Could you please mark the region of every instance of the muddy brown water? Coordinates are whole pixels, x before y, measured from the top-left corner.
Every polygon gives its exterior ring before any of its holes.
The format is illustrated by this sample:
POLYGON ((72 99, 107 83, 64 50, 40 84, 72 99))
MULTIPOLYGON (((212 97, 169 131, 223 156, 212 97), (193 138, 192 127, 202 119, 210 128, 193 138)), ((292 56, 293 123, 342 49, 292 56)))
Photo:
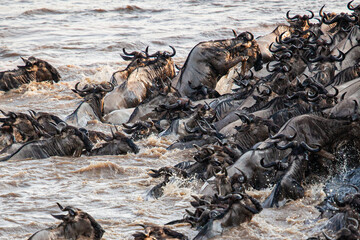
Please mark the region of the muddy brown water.
MULTIPOLYGON (((19 56, 34 56, 45 60, 57 67, 63 79, 58 83, 31 83, 6 93, 0 91, 0 110, 25 112, 29 109, 53 113, 63 118, 72 112, 81 100, 70 90, 78 82, 100 82, 109 80, 112 72, 127 65, 119 56, 123 47, 129 50, 140 50, 150 45, 150 51, 167 50, 170 44, 177 49, 176 62, 181 66, 193 46, 201 41, 221 39, 232 37, 231 29, 254 32, 255 37, 271 32, 278 23, 284 23, 285 12, 290 9, 292 14, 306 14, 307 8, 316 12, 326 3, 325 11, 346 12, 346 1, 333 0, 323 1, 287 1, 283 0, 271 1, 260 0, 224 1, 160 1, 156 0, 134 1, 68 1, 54 0, 50 1, 2 0, 0 7, 0 71, 13 69, 22 64, 19 56)), ((35 232, 58 223, 50 214, 59 212, 56 202, 77 207, 91 214, 105 229, 104 239, 132 239, 131 234, 142 229, 135 224, 142 223, 162 224, 182 217, 185 209, 190 207, 191 194, 197 194, 200 187, 195 181, 184 186, 175 181, 166 187, 164 196, 157 200, 153 199, 145 200, 146 192, 160 181, 147 176, 149 169, 172 165, 192 158, 192 150, 181 151, 177 150, 167 151, 166 147, 173 143, 174 139, 152 136, 138 142, 142 150, 137 155, 85 157, 76 158, 60 157, 38 160, 11 161, 0 163, 0 239, 25 239, 35 232)), ((323 199, 322 185, 307 186, 306 198, 290 202, 278 209, 265 209, 249 223, 228 230, 216 239, 304 239, 319 232, 320 223, 308 223, 307 219, 315 219, 318 215, 315 205, 323 199)), ((87 128, 109 132, 110 125, 92 121, 87 128)), ((197 233, 185 224, 173 228, 193 238, 197 233)), ((271 189, 248 192, 261 201, 270 193, 271 189)))

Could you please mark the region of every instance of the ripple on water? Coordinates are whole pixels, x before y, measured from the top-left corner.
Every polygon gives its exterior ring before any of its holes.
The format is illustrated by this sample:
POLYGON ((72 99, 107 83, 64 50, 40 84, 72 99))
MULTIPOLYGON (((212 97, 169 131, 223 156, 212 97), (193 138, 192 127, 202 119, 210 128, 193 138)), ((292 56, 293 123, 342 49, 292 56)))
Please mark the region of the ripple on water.
POLYGON ((21 15, 25 15, 30 16, 34 15, 51 14, 61 14, 66 12, 58 10, 57 10, 46 8, 38 8, 40 9, 36 9, 28 10, 22 13, 21 15))

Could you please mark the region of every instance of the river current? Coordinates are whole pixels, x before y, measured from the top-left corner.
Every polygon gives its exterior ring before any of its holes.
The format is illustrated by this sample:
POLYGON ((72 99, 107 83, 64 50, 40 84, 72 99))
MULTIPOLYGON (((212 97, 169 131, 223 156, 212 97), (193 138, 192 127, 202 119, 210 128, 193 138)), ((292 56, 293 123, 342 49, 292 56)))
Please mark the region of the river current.
MULTIPOLYGON (((295 14, 307 14, 306 10, 313 10, 317 16, 322 5, 326 4, 325 11, 345 12, 347 1, 331 0, 322 1, 252 0, 233 1, 189 0, 182 1, 166 0, 123 1, 35 0, 2 0, 0 7, 0 71, 11 70, 23 64, 19 56, 33 56, 47 61, 58 69, 62 77, 60 83, 31 83, 5 93, 0 91, 0 109, 7 111, 24 112, 30 109, 51 113, 63 118, 75 110, 81 99, 70 90, 77 83, 108 81, 114 71, 124 68, 127 63, 121 59, 122 47, 130 51, 143 50, 148 46, 150 52, 170 50, 169 44, 177 50, 175 63, 182 65, 193 46, 202 41, 232 38, 232 28, 238 32, 251 31, 256 37, 270 32, 280 23, 285 23, 285 14, 289 9, 291 17, 295 14)), ((60 157, 38 160, 9 161, 0 163, 0 239, 27 239, 33 232, 59 223, 49 214, 59 212, 56 202, 77 207, 91 214, 105 229, 104 239, 132 239, 131 234, 143 230, 135 224, 144 223, 162 224, 183 217, 185 207, 190 209, 191 194, 197 194, 200 187, 193 182, 184 187, 175 182, 166 186, 164 196, 157 200, 153 199, 145 200, 146 192, 160 181, 147 175, 150 168, 155 169, 191 159, 192 150, 182 151, 177 150, 167 151, 166 147, 173 143, 174 139, 152 136, 138 142, 141 149, 140 153, 117 156, 82 157, 78 158, 60 157)), ((288 203, 278 209, 266 209, 254 217, 251 222, 229 230, 215 239, 305 239, 319 232, 317 224, 307 220, 316 218, 319 214, 315 207, 324 197, 322 185, 306 186, 306 198, 288 203)), ((110 133, 110 125, 93 121, 87 128, 110 133)), ((197 233, 186 225, 173 228, 193 238, 197 233)), ((263 191, 249 191, 249 194, 263 200, 272 190, 268 189, 263 191)))

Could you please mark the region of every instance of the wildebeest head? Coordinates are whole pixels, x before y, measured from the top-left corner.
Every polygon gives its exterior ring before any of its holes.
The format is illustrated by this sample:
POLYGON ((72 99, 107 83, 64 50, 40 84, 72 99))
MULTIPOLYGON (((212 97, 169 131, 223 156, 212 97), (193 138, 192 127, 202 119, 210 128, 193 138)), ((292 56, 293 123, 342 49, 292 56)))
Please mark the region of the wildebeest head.
POLYGON ((65 122, 61 122, 58 124, 53 126, 57 127, 56 128, 59 135, 63 138, 65 138, 71 136, 75 136, 79 138, 82 142, 84 145, 84 147, 89 153, 93 147, 93 144, 88 137, 85 132, 82 131, 75 127, 67 125, 65 122))
POLYGON ((42 126, 32 117, 27 114, 21 113, 10 112, 6 113, 4 111, 0 110, 0 112, 7 118, 0 118, 0 122, 3 122, 2 128, 7 129, 7 132, 11 132, 16 142, 26 142, 31 140, 38 139, 42 134, 42 126))
POLYGON ((311 16, 307 15, 302 15, 304 16, 299 15, 293 16, 295 17, 290 17, 289 12, 290 14, 290 9, 286 14, 287 20, 291 27, 295 28, 293 29, 298 29, 304 31, 309 29, 310 25, 309 20, 313 18, 314 17, 314 13, 312 11, 308 10, 310 12, 311 16))
POLYGON ((12 127, 10 126, 2 126, 0 129, 0 150, 8 146, 9 146, 15 142, 15 139, 13 135, 12 134, 12 127))
POLYGON ((130 137, 135 140, 138 140, 147 137, 152 133, 157 132, 154 122, 150 121, 139 121, 132 125, 126 124, 125 123, 123 124, 124 128, 123 131, 128 134, 129 134, 133 135, 130 137))
POLYGON ((353 1, 354 3, 354 0, 350 1, 347 5, 347 8, 352 11, 354 11, 354 12, 353 14, 359 17, 360 15, 360 5, 357 5, 355 8, 352 4, 353 1))
POLYGON ((137 68, 146 65, 146 60, 147 58, 145 54, 146 51, 147 53, 148 48, 146 48, 145 52, 140 52, 136 51, 129 53, 123 47, 123 53, 125 54, 120 56, 126 61, 131 61, 125 69, 114 72, 112 76, 110 81, 115 85, 119 85, 120 84, 127 79, 130 74, 137 68))
POLYGON ((33 235, 28 240, 37 240, 60 239, 77 239, 100 240, 105 232, 101 226, 96 221, 91 215, 85 212, 80 209, 69 206, 65 207, 65 208, 58 203, 57 204, 61 210, 69 213, 65 214, 57 215, 52 214, 53 217, 62 221, 62 223, 55 228, 50 228, 38 231, 33 235), (51 238, 55 236, 57 238, 51 238))
POLYGON ((113 141, 118 141, 118 147, 122 149, 122 151, 129 152, 138 153, 139 151, 139 147, 128 137, 124 134, 118 131, 114 132, 111 128, 112 138, 113 141))
POLYGON ((175 49, 174 48, 170 46, 172 48, 173 52, 174 53, 170 53, 166 51, 162 52, 159 51, 154 54, 149 54, 148 51, 149 47, 146 48, 145 51, 140 52, 136 51, 129 53, 123 47, 123 53, 125 54, 120 56, 126 61, 131 61, 125 69, 118 71, 114 73, 113 74, 110 81, 115 85, 121 84, 121 83, 127 79, 134 70, 140 67, 144 67, 152 63, 158 59, 160 57, 165 58, 169 58, 173 57, 176 53, 175 49))
POLYGON ((162 227, 154 225, 149 225, 137 224, 140 226, 144 228, 145 233, 140 232, 136 232, 136 233, 132 235, 134 236, 134 240, 147 240, 164 239, 183 240, 188 240, 188 237, 180 233, 170 229, 166 227, 162 227))
POLYGON ((25 66, 17 66, 21 69, 23 69, 27 72, 34 72, 36 75, 36 80, 37 82, 46 81, 53 81, 57 82, 60 81, 61 76, 55 68, 47 62, 43 60, 36 58, 32 56, 27 59, 21 57, 25 64, 25 66))
POLYGON ((75 85, 75 89, 72 89, 72 91, 78 94, 82 97, 84 98, 84 102, 87 102, 92 108, 99 119, 102 120, 103 112, 103 99, 105 95, 113 90, 114 90, 114 84, 110 82, 98 84, 87 84, 81 89, 78 88, 79 82, 75 85))

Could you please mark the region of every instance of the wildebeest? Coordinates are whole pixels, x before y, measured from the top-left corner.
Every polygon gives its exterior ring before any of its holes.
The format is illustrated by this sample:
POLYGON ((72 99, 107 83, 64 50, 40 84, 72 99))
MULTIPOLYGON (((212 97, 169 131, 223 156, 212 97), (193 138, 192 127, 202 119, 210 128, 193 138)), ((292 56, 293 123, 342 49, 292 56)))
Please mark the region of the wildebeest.
POLYGON ((111 129, 112 133, 112 137, 108 139, 107 140, 107 141, 100 146, 91 150, 91 151, 86 154, 92 156, 97 155, 115 155, 126 154, 129 152, 138 153, 139 149, 137 145, 129 138, 122 133, 121 133, 117 131, 114 133, 111 129))
POLYGON ((62 122, 57 125, 58 132, 56 135, 49 138, 27 142, 13 153, 0 159, 0 161, 14 160, 31 159, 41 159, 48 158, 52 156, 74 156, 79 157, 82 153, 84 148, 87 151, 91 151, 93 145, 87 136, 81 131, 75 127, 69 126, 66 123, 62 122))
POLYGON ((85 212, 80 209, 69 206, 64 207, 58 203, 57 204, 60 210, 69 212, 65 215, 56 215, 52 214, 53 217, 62 221, 58 226, 55 226, 41 230, 33 234, 28 240, 78 240, 100 240, 105 232, 98 222, 89 214, 85 212))
POLYGON ((196 97, 197 93, 197 89, 205 88, 214 89, 219 78, 228 72, 228 70, 240 62, 242 62, 242 74, 254 66, 256 71, 262 68, 262 59, 258 44, 256 42, 252 34, 248 32, 244 32, 231 39, 203 42, 199 43, 192 49, 178 75, 173 80, 173 84, 178 90, 182 96, 186 96, 190 98, 196 97))
POLYGON ((175 49, 172 47, 174 53, 164 52, 157 52, 151 55, 147 55, 145 63, 138 66, 131 72, 127 79, 120 84, 115 90, 104 97, 104 114, 108 114, 112 111, 125 108, 130 108, 135 107, 141 103, 149 94, 150 89, 159 81, 164 81, 168 78, 173 78, 175 74, 174 64, 172 58, 176 53, 175 49))
POLYGON ((86 126, 88 121, 93 120, 98 120, 104 123, 103 114, 104 116, 103 109, 103 99, 106 93, 108 93, 114 90, 114 86, 111 82, 98 84, 93 84, 89 85, 87 84, 81 89, 78 88, 79 82, 75 85, 75 89, 71 89, 85 99, 79 104, 79 105, 73 113, 66 117, 66 121, 67 123, 82 127, 86 126))
POLYGON ((43 136, 44 132, 44 127, 39 123, 31 116, 27 114, 23 113, 16 113, 11 111, 7 113, 1 110, 0 111, 6 118, 0 118, 0 122, 2 123, 1 128, 0 143, 5 143, 0 145, 0 151, 3 147, 10 146, 7 144, 16 142, 19 143, 24 143, 32 140, 36 140, 43 136))
POLYGON ((162 227, 154 225, 149 225, 137 224, 140 226, 144 228, 145 233, 139 232, 137 232, 133 234, 134 240, 184 240, 188 240, 189 238, 183 234, 182 234, 171 229, 166 227, 162 227))
POLYGON ((229 194, 223 197, 219 197, 220 202, 224 202, 227 203, 227 207, 222 211, 218 211, 217 215, 215 212, 213 214, 197 235, 195 236, 194 240, 206 240, 220 234, 227 228, 239 226, 240 224, 251 221, 252 217, 262 211, 262 207, 260 203, 254 198, 246 194, 238 194, 229 194))
POLYGON ((0 90, 5 91, 9 91, 10 89, 17 88, 23 84, 28 83, 32 81, 40 82, 45 81, 53 81, 57 82, 60 81, 61 76, 55 68, 47 62, 43 60, 32 57, 27 58, 29 59, 22 58, 26 66, 18 66, 18 69, 9 71, 0 72, 0 90))

